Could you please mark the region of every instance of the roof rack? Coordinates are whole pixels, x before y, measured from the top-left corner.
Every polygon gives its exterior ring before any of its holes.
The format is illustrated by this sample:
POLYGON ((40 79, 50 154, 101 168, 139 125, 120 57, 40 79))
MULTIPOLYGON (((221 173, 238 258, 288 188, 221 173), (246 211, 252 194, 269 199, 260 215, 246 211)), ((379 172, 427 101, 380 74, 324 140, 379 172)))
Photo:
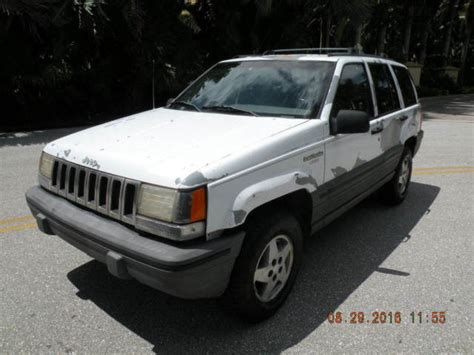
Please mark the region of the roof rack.
POLYGON ((285 49, 277 49, 265 51, 262 55, 290 54, 335 54, 333 55, 342 54, 358 54, 357 49, 349 47, 347 48, 307 48, 285 49))
POLYGON ((387 55, 383 54, 378 55, 374 54, 358 53, 328 53, 328 56, 358 56, 374 58, 389 59, 390 59, 387 55))
POLYGON ((239 54, 237 55, 236 55, 232 58, 244 58, 248 57, 255 56, 255 54, 239 54))
POLYGON ((263 55, 293 54, 323 54, 329 56, 358 56, 378 58, 389 59, 389 57, 384 53, 378 55, 374 54, 367 54, 363 52, 360 48, 349 47, 347 48, 307 48, 285 49, 281 49, 269 50, 263 53, 263 55))

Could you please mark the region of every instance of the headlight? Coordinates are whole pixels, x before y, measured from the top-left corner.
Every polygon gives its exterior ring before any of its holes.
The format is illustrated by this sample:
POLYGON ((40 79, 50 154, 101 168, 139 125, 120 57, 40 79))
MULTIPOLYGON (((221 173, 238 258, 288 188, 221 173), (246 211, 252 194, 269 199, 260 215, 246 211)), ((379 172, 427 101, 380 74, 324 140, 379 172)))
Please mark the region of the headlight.
POLYGON ((39 168, 41 175, 51 180, 54 161, 54 157, 44 152, 43 151, 40 160, 40 168, 39 168))
POLYGON ((138 199, 137 214, 148 217, 168 222, 181 224, 192 223, 206 219, 206 189, 202 187, 192 191, 181 192, 176 190, 154 186, 152 185, 142 184, 140 188, 138 199))

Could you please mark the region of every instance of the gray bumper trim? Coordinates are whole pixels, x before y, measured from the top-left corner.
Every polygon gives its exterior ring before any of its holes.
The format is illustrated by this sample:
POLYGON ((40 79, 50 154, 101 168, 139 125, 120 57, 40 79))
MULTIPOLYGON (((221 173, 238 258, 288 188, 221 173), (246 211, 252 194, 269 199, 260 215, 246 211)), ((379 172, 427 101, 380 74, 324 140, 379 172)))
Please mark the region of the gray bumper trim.
POLYGON ((60 197, 56 196, 40 187, 36 186, 27 191, 26 198, 33 215, 37 218, 39 228, 46 233, 55 234, 74 246, 107 265, 109 271, 116 276, 122 278, 134 278, 143 283, 167 293, 184 298, 203 298, 216 297, 222 294, 227 286, 234 262, 240 251, 244 236, 243 232, 221 237, 211 241, 200 241, 181 243, 168 242, 147 238, 117 222, 83 209, 60 197))

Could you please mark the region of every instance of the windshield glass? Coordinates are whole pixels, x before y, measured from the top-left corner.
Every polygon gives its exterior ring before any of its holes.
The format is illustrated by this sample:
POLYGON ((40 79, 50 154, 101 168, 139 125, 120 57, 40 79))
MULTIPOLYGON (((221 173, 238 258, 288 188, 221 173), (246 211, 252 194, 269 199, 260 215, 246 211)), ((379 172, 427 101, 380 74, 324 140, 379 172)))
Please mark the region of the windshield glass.
POLYGON ((260 116, 269 116, 302 118, 313 117, 318 113, 333 73, 334 63, 315 61, 271 61, 248 61, 224 63, 218 64, 184 91, 175 101, 182 109, 194 109, 240 114, 252 114, 260 116))

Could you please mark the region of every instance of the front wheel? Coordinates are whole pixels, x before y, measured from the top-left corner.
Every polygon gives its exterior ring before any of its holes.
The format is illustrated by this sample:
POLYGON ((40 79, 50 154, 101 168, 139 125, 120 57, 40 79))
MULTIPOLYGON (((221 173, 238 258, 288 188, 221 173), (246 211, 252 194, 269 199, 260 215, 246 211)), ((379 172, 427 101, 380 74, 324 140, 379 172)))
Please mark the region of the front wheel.
POLYGON ((275 212, 256 215, 248 222, 244 244, 241 253, 236 262, 225 297, 228 306, 249 321, 256 322, 264 319, 275 313, 287 297, 294 283, 302 259, 302 232, 301 227, 297 219, 289 213, 284 211, 275 212))
POLYGON ((385 185, 381 189, 381 193, 382 201, 389 205, 393 205, 400 204, 405 198, 407 194, 411 178, 412 170, 412 151, 407 147, 405 147, 400 161, 397 167, 396 172, 393 178, 385 185))

